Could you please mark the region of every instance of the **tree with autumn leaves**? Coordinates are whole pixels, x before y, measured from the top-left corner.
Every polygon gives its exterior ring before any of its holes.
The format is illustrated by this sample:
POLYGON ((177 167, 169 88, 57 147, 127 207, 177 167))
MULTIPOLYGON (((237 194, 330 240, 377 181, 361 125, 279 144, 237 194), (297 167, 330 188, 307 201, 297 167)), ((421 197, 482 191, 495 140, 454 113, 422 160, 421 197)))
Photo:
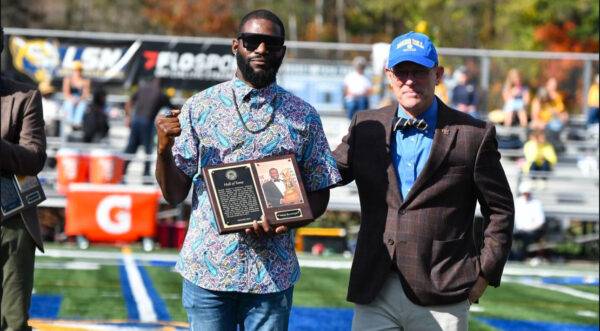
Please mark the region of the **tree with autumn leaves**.
POLYGON ((599 6, 597 0, 350 0, 107 0, 1 0, 1 19, 4 27, 21 27, 132 33, 146 33, 194 36, 233 37, 242 16, 254 8, 269 8, 280 16, 288 32, 288 39, 297 40, 370 43, 390 40, 394 36, 420 27, 427 31, 440 47, 562 51, 579 52, 598 52, 599 26, 599 6))

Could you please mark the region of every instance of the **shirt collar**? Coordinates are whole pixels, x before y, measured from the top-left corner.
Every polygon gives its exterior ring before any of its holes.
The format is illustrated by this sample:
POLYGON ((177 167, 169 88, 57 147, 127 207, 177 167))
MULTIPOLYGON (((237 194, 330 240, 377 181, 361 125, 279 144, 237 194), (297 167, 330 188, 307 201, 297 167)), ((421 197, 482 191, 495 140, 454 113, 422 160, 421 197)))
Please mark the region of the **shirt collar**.
MULTIPOLYGON (((416 119, 424 119, 428 126, 428 128, 435 128, 437 124, 438 106, 437 98, 434 96, 433 102, 425 112, 416 117, 416 119)), ((397 116, 400 117, 409 119, 412 118, 402 107, 401 105, 398 105, 397 116)))
POLYGON ((260 89, 253 88, 245 82, 236 76, 232 79, 232 84, 235 96, 239 103, 245 102, 249 101, 252 97, 259 96, 263 98, 267 101, 271 101, 275 97, 277 90, 278 85, 276 81, 265 87, 260 89))

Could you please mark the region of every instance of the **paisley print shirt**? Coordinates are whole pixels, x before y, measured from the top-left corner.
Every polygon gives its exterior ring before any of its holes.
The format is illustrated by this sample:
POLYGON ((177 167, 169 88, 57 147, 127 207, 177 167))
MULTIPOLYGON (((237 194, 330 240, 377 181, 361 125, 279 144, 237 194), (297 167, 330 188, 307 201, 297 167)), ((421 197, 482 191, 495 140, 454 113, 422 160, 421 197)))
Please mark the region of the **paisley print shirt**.
POLYGON ((320 118, 313 107, 274 83, 262 89, 254 89, 237 78, 201 91, 186 101, 179 116, 182 132, 175 140, 172 150, 176 165, 185 173, 193 178, 192 209, 188 231, 175 269, 186 279, 205 289, 221 291, 231 291, 251 293, 271 293, 286 290, 299 279, 300 270, 294 249, 294 238, 291 232, 267 237, 257 237, 243 233, 219 235, 213 211, 210 204, 201 170, 205 166, 257 159, 273 155, 294 154, 307 192, 319 190, 332 186, 341 179, 324 133, 320 118))

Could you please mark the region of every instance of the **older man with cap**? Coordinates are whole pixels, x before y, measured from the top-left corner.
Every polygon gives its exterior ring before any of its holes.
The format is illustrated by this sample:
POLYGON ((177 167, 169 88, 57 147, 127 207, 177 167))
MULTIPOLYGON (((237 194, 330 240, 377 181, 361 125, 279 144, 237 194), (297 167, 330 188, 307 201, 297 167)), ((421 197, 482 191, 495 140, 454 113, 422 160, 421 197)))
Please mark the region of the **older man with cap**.
POLYGON ((386 74, 399 105, 360 112, 354 116, 347 134, 334 153, 345 184, 355 180, 359 192, 361 207, 361 224, 349 282, 348 300, 356 304, 352 330, 467 330, 469 306, 479 299, 488 285, 499 286, 502 273, 510 249, 514 216, 513 198, 498 153, 494 126, 448 107, 434 95, 434 88, 441 80, 444 70, 439 64, 435 47, 426 35, 410 32, 396 38, 391 43, 386 74), (474 213, 478 201, 484 219, 482 231, 474 231, 474 213))

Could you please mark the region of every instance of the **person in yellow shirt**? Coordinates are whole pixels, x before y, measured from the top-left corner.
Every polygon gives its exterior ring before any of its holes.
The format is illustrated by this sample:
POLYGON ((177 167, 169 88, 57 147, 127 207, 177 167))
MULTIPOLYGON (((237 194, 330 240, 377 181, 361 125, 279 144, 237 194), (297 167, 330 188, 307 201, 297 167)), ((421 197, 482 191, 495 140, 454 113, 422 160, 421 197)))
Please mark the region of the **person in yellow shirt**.
POLYGON ((594 82, 590 87, 588 91, 587 100, 587 108, 588 106, 587 115, 587 122, 588 126, 599 123, 599 76, 600 75, 596 74, 594 82))
POLYGON ((523 166, 523 172, 528 173, 531 171, 551 171, 557 162, 557 156, 553 145, 547 142, 543 130, 534 130, 529 134, 529 139, 524 146, 524 154, 526 162, 523 166))
POLYGON ((546 86, 540 88, 532 102, 531 109, 531 128, 535 130, 548 129, 555 132, 560 132, 568 120, 568 113, 566 112, 562 96, 558 91, 557 86, 557 82, 555 78, 550 78, 545 85, 546 86))

